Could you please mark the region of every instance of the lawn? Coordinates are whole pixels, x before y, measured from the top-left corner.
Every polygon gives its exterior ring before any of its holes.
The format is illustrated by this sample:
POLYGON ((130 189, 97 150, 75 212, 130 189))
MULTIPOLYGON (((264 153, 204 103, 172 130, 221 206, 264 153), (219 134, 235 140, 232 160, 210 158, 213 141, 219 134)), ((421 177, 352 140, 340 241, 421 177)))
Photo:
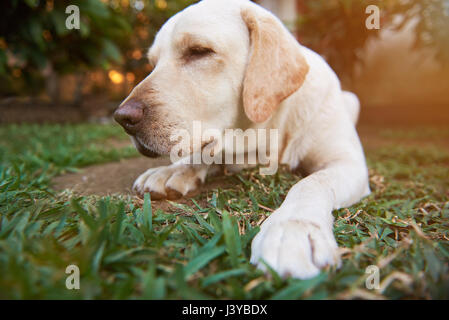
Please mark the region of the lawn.
POLYGON ((129 195, 97 196, 81 196, 69 191, 62 192, 51 189, 51 178, 88 166, 139 156, 131 146, 118 147, 112 141, 127 139, 118 126, 83 124, 79 125, 9 125, 0 127, 0 299, 222 299, 320 299, 383 298, 388 299, 421 298, 428 299, 449 298, 449 147, 449 130, 440 128, 394 129, 380 129, 363 137, 370 171, 372 194, 353 207, 335 211, 335 235, 342 252, 342 267, 337 270, 330 268, 311 280, 280 279, 273 271, 267 276, 249 264, 251 238, 258 232, 258 226, 272 209, 280 205, 290 186, 301 178, 282 168, 275 176, 260 176, 257 170, 245 171, 238 175, 226 177, 228 187, 211 190, 183 203, 171 203, 171 210, 163 210, 147 196, 143 202, 129 195), (76 264, 81 272, 80 290, 67 290, 65 267, 76 264), (365 287, 366 267, 376 265, 380 270, 380 290, 370 290, 365 287))

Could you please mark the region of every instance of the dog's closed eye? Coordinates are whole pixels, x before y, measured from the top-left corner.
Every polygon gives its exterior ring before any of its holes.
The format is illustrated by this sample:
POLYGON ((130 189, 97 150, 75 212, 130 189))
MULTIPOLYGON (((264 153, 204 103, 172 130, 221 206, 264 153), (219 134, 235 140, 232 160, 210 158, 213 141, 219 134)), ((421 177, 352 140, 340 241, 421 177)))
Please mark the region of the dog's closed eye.
POLYGON ((215 52, 212 48, 206 47, 197 46, 193 46, 188 48, 185 52, 183 56, 186 61, 190 61, 208 57, 214 54, 215 52))

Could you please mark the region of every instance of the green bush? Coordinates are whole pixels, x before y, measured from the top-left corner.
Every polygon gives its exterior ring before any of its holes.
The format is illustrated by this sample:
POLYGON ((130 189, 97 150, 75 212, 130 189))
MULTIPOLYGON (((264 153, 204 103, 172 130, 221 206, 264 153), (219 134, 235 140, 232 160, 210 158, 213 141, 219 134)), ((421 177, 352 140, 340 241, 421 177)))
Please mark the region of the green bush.
POLYGON ((169 17, 193 2, 188 0, 125 1, 77 0, 25 0, 0 1, 2 16, 0 23, 0 94, 36 94, 42 90, 46 80, 55 74, 79 73, 100 68, 107 69, 118 63, 127 70, 139 70, 145 62, 144 54, 134 60, 129 53, 134 49, 145 50, 150 44, 156 32, 169 17), (80 10, 80 30, 66 28, 66 20, 69 16, 65 9, 70 5, 77 5, 80 10))

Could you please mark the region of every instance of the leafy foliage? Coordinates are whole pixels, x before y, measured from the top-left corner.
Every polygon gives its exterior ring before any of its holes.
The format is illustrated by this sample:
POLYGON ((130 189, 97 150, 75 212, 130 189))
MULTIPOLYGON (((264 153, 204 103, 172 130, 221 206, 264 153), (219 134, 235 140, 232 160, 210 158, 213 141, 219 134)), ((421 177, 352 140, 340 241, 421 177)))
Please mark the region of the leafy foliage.
POLYGON ((43 69, 47 67, 60 74, 72 72, 80 72, 89 68, 104 67, 113 62, 119 62, 121 58, 121 53, 117 44, 117 40, 126 36, 131 31, 131 27, 123 16, 99 0, 75 1, 24 1, 15 0, 1 2, 0 9, 3 13, 3 17, 0 23, 0 37, 3 43, 0 53, 0 73, 4 82, 9 84, 21 79, 27 84, 37 85, 43 69), (69 30, 66 26, 66 20, 68 16, 65 11, 68 5, 77 5, 80 10, 80 29, 69 30))
POLYGON ((49 71, 59 75, 67 73, 80 73, 99 68, 107 69, 116 64, 125 65, 124 70, 140 70, 145 72, 142 66, 146 63, 143 53, 133 57, 133 50, 145 50, 150 44, 156 32, 169 17, 192 2, 187 0, 139 1, 143 6, 136 10, 135 1, 67 0, 55 1, 14 0, 0 2, 1 15, 0 27, 0 92, 7 93, 27 92, 36 93, 42 89, 43 78, 48 76, 49 71), (70 5, 79 6, 80 16, 80 29, 69 30, 66 26, 67 13, 66 8, 70 5))

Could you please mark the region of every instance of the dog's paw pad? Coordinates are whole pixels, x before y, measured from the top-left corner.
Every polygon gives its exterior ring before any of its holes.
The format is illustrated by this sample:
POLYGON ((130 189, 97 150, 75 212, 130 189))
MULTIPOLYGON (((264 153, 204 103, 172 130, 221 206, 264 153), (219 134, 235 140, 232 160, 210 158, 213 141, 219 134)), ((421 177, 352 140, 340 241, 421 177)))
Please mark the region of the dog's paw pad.
POLYGON ((153 200, 161 200, 165 199, 172 200, 176 200, 186 196, 192 196, 205 179, 207 172, 207 168, 197 168, 186 165, 173 165, 169 166, 150 169, 139 177, 134 184, 133 189, 136 194, 140 197, 143 197, 144 193, 149 192, 153 200))
POLYGON ((330 265, 338 264, 339 260, 337 246, 331 230, 330 231, 311 222, 295 220, 286 220, 282 221, 272 221, 264 227, 254 239, 252 245, 252 250, 251 263, 256 264, 261 270, 267 271, 264 262, 285 278, 289 276, 297 278, 304 279, 313 277, 319 274, 321 268, 330 265))

